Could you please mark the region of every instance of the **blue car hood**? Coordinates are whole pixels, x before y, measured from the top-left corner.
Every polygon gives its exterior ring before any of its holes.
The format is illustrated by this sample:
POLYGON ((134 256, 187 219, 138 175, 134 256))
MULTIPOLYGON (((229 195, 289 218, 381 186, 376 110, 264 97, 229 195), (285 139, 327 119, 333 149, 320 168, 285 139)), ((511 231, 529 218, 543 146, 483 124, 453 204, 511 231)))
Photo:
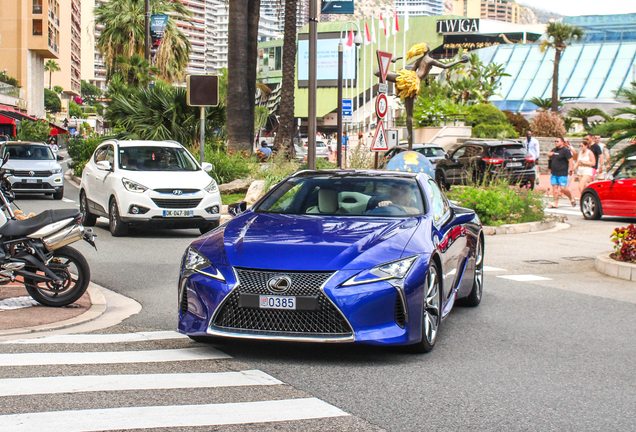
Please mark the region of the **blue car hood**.
POLYGON ((220 230, 211 235, 198 249, 213 262, 220 264, 227 264, 238 267, 283 270, 330 271, 342 269, 364 269, 400 258, 404 249, 420 222, 420 218, 415 217, 403 218, 393 218, 330 216, 287 215, 246 212, 231 221, 220 230))

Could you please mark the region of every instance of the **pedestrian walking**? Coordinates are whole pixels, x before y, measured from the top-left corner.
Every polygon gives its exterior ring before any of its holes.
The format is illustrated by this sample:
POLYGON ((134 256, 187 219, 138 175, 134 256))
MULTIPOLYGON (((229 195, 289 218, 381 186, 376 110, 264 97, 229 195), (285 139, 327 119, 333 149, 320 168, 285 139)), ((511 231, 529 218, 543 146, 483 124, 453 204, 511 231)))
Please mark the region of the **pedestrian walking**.
POLYGON ((535 172, 535 185, 539 185, 540 183, 539 159, 540 155, 540 146, 539 142, 536 138, 532 137, 532 131, 527 129, 526 134, 526 139, 522 142, 525 148, 529 155, 533 158, 534 162, 535 172))
MULTIPOLYGON (((565 142, 565 147, 571 152, 573 159, 573 164, 577 164, 576 163, 578 157, 578 154, 572 145, 567 139, 568 138, 564 138, 565 142)), ((574 178, 574 173, 576 172, 576 168, 574 168, 574 172, 573 173, 569 173, 568 178, 567 187, 571 192, 571 185, 574 178)))
POLYGON ((554 203, 548 208, 558 208, 559 197, 562 194, 568 197, 572 206, 576 208, 576 202, 573 198, 571 193, 567 186, 568 175, 573 173, 573 161, 572 154, 569 149, 565 146, 564 138, 560 137, 556 139, 555 146, 548 154, 550 170, 551 170, 551 181, 554 203))
POLYGON ((587 185, 592 181, 593 177, 594 166, 596 161, 595 155, 590 149, 589 143, 584 140, 581 144, 581 149, 578 155, 578 158, 574 166, 575 171, 579 177, 579 189, 581 194, 587 185))
POLYGON ((59 148, 54 138, 51 138, 49 145, 50 148, 53 153, 55 158, 57 158, 57 154, 59 150, 59 148))
POLYGON ((359 132, 358 137, 358 145, 360 145, 364 146, 364 134, 361 132, 359 132))
POLYGON ((595 144, 599 145, 603 155, 603 170, 606 176, 609 173, 611 156, 610 151, 607 147, 605 143, 601 142, 601 137, 600 135, 596 135, 594 136, 595 144))
POLYGON ((593 175, 593 179, 596 179, 599 175, 603 173, 603 154, 602 150, 598 144, 596 143, 593 135, 589 133, 585 135, 585 139, 589 144, 589 149, 593 152, 596 159, 594 169, 593 175))

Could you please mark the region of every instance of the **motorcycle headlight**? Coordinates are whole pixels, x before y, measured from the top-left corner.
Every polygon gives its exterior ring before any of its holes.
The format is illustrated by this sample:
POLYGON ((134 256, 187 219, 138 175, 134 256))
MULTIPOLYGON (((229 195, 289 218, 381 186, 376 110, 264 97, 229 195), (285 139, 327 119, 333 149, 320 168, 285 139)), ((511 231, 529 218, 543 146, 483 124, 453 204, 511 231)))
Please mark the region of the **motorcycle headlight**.
POLYGON ((219 280, 225 281, 223 276, 213 264, 209 262, 210 261, 191 246, 187 251, 184 261, 184 268, 219 280))
POLYGON ((61 168, 57 168, 55 169, 54 169, 51 171, 53 175, 54 174, 59 174, 63 171, 62 170, 61 168))
POLYGON ((218 189, 217 184, 213 178, 209 185, 204 188, 205 191, 209 193, 212 193, 217 191, 218 189))
POLYGON ((416 260, 418 256, 417 255, 379 265, 367 270, 363 271, 346 281, 342 286, 349 286, 369 283, 394 279, 403 279, 408 273, 413 264, 416 260))
POLYGON ((149 189, 148 188, 138 183, 128 179, 124 178, 123 177, 122 182, 125 188, 129 191, 137 193, 142 193, 149 189))

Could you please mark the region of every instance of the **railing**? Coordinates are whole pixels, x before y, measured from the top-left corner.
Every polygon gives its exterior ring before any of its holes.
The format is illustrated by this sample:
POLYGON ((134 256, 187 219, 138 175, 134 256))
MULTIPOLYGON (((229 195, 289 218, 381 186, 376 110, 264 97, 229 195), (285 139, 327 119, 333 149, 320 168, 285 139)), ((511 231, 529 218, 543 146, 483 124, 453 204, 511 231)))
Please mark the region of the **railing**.
POLYGON ((20 88, 11 85, 3 82, 0 82, 0 94, 17 98, 24 98, 24 90, 20 88))

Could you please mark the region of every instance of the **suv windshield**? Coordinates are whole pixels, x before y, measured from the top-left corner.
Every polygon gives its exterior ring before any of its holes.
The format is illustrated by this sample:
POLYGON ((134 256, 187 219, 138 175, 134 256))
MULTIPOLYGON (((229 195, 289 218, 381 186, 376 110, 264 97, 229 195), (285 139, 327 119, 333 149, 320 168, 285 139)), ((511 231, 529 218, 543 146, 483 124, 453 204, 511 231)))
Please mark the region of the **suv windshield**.
POLYGON ((444 155, 444 151, 443 148, 437 147, 427 147, 415 150, 427 157, 440 157, 444 155))
POLYGON ((139 146, 140 147, 120 147, 119 152, 119 168, 124 170, 147 171, 197 171, 199 168, 194 160, 184 148, 139 146))
POLYGON ((5 147, 3 156, 8 153, 10 156, 10 160, 54 160, 56 159, 48 146, 41 144, 23 144, 21 145, 9 145, 5 147))
POLYGON ((293 178, 288 180, 276 189, 255 211, 259 212, 289 214, 360 216, 391 216, 422 215, 424 207, 421 193, 415 179, 382 177, 378 178, 348 176, 344 177, 325 175, 308 178, 293 178))

